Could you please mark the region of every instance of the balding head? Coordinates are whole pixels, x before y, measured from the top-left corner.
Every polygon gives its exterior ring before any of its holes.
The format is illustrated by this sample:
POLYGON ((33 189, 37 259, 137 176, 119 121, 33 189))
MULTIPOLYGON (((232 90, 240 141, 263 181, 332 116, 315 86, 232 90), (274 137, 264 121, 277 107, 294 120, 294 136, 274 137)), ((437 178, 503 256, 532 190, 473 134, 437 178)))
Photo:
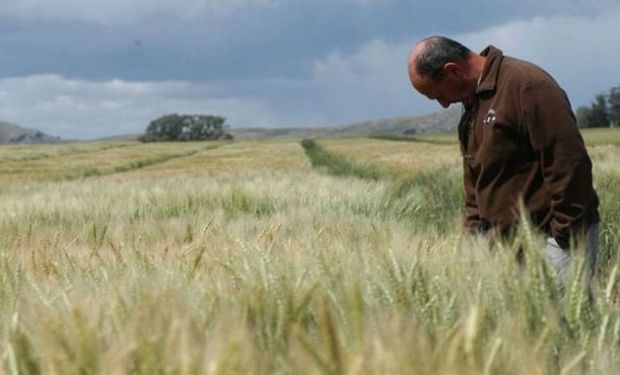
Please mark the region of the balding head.
POLYGON ((410 81, 417 91, 433 100, 437 100, 443 107, 448 107, 451 103, 460 102, 467 104, 471 103, 475 94, 476 86, 484 65, 485 58, 473 52, 458 42, 442 36, 432 36, 423 39, 416 43, 408 58, 408 69, 410 81))
POLYGON ((423 39, 416 43, 409 56, 408 64, 410 77, 412 73, 421 78, 430 78, 436 82, 443 76, 445 64, 452 62, 456 63, 465 62, 473 52, 461 44, 451 39, 441 36, 432 36, 423 39))

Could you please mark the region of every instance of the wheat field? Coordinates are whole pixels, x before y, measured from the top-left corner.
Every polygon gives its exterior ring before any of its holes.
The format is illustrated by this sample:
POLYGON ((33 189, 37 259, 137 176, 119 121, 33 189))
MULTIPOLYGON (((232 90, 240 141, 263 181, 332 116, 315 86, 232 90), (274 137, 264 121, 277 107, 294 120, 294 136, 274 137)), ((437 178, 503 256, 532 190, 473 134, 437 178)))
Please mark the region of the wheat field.
POLYGON ((589 303, 583 280, 583 249, 576 248, 571 277, 562 291, 540 253, 545 241, 524 221, 515 240, 491 247, 481 239, 465 237, 460 230, 462 209, 460 158, 457 143, 372 139, 253 141, 151 144, 128 142, 96 142, 46 146, 1 146, 0 151, 0 374, 524 374, 620 373, 620 256, 620 130, 583 132, 594 163, 595 183, 601 199, 602 224, 594 303, 589 303), (525 251, 525 263, 514 261, 519 248, 525 251))

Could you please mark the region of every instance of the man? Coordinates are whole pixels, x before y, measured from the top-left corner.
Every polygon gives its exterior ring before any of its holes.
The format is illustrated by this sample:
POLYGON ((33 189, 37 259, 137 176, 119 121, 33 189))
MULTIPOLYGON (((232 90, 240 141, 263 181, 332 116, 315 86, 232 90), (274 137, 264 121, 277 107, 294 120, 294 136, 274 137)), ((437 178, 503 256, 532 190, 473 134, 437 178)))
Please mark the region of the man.
POLYGON ((521 199, 532 221, 541 232, 548 234, 547 255, 560 280, 564 283, 570 259, 569 247, 572 239, 587 233, 589 275, 591 280, 595 265, 598 227, 598 198, 592 184, 591 162, 576 123, 568 98, 552 77, 534 64, 502 55, 502 51, 490 45, 478 55, 456 41, 440 36, 432 36, 418 42, 409 56, 409 77, 415 89, 446 108, 453 103, 463 103, 464 110, 458 128, 463 160, 466 216, 465 227, 473 233, 485 233, 489 231, 506 235, 512 232, 518 220, 518 206, 521 199))

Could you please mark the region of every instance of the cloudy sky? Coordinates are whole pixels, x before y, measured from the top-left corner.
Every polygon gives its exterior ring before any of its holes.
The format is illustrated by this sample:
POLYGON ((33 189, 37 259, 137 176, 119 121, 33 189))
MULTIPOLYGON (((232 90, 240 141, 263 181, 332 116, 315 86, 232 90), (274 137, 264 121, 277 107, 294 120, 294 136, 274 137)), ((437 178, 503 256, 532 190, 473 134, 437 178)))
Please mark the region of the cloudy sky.
POLYGON ((224 116, 232 127, 322 126, 436 111, 440 106, 411 91, 406 72, 407 55, 415 40, 435 33, 456 38, 477 51, 492 43, 511 55, 531 60, 552 73, 569 94, 574 107, 589 103, 593 96, 620 84, 618 36, 620 32, 620 0, 469 0, 149 0, 0 0, 0 119, 68 138, 88 139, 143 131, 149 121, 166 113, 204 113, 224 116))

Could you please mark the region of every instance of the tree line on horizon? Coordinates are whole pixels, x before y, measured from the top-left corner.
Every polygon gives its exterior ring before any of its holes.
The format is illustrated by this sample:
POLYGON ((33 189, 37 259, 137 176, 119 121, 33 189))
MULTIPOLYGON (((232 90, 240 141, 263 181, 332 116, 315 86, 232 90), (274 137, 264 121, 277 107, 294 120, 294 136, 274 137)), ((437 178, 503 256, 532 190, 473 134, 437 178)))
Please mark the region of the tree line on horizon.
POLYGON ((605 127, 620 126, 620 86, 615 87, 611 88, 608 94, 603 93, 596 95, 594 101, 588 106, 582 106, 576 109, 576 117, 578 126, 583 128, 600 127, 605 127))
POLYGON ((180 115, 175 113, 162 116, 155 120, 151 121, 147 128, 144 135, 139 138, 142 142, 191 141, 218 140, 230 140, 234 137, 226 132, 225 117, 206 115, 180 115))

